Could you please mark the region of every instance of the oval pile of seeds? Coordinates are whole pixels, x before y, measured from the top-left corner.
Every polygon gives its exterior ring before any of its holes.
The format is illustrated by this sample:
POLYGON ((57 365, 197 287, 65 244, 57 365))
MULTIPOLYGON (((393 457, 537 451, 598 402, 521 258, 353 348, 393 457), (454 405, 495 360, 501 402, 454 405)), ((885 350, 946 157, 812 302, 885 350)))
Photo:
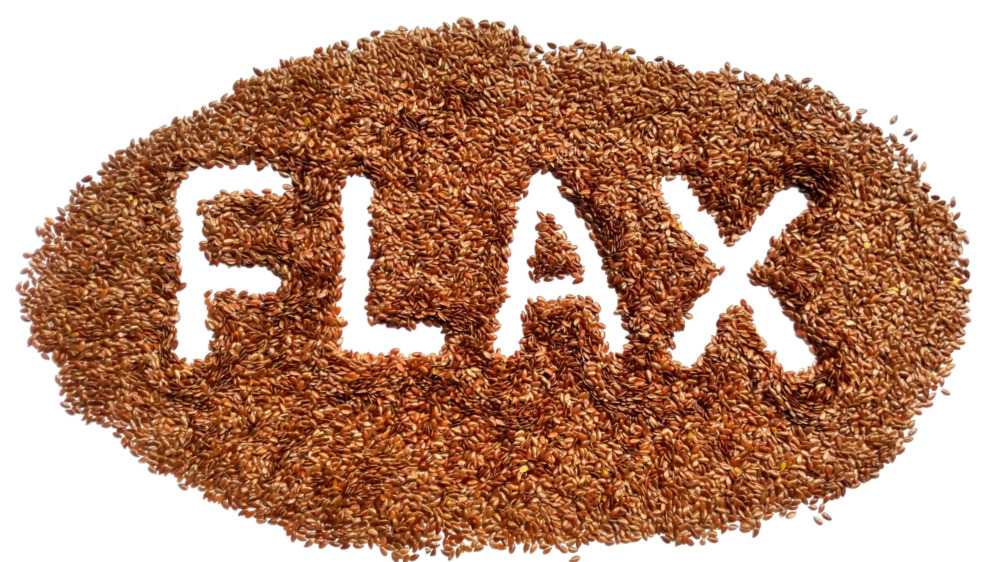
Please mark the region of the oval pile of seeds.
POLYGON ((569 277, 574 278, 574 285, 583 281, 584 267, 577 252, 577 246, 571 243, 561 226, 557 224, 553 215, 537 212, 539 222, 536 226, 537 236, 533 255, 528 258, 529 276, 536 283, 569 277))
POLYGON ((67 411, 108 427, 145 463, 245 516, 280 525, 296 540, 345 548, 373 546, 400 559, 490 548, 573 551, 586 542, 622 543, 656 536, 673 543, 715 542, 726 529, 757 533, 763 520, 833 499, 877 475, 905 446, 918 415, 948 375, 967 320, 965 239, 948 204, 931 195, 912 153, 808 80, 766 79, 728 67, 708 74, 604 44, 537 47, 504 24, 464 20, 436 29, 396 30, 324 49, 236 83, 232 93, 112 154, 96 178, 78 184, 67 207, 38 230, 44 245, 29 256, 28 279, 18 286, 33 345, 57 363, 67 411), (751 274, 752 282, 769 287, 817 357, 813 367, 786 372, 756 333, 748 306, 731 306, 702 357, 689 369, 672 360, 673 335, 719 271, 671 214, 659 185, 671 177, 684 177, 730 242, 749 229, 777 191, 794 186, 806 192, 809 207, 786 227, 751 274), (516 208, 535 173, 552 173, 593 233, 630 339, 622 353, 608 353, 594 301, 579 297, 532 301, 524 312, 522 351, 506 357, 494 349, 516 208), (192 169, 268 165, 289 178, 284 193, 226 192, 202 204, 206 254, 213 263, 266 267, 283 279, 278 292, 260 295, 222 291, 206 297, 214 338, 206 358, 188 362, 176 357, 177 294, 184 286, 177 257, 181 233, 174 195, 192 169), (447 337, 439 354, 372 355, 341 349, 341 187, 355 174, 374 183, 369 315, 392 326, 437 325, 447 337))

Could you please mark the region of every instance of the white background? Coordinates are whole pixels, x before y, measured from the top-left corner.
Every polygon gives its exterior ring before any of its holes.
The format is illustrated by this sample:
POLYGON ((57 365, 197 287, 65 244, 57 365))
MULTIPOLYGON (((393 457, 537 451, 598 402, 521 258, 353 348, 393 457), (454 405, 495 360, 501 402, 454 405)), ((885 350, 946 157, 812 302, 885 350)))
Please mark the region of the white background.
MULTIPOLYGON (((810 3, 722 5, 610 2, 586 6, 578 2, 498 2, 494 5, 364 2, 305 5, 277 1, 266 4, 241 2, 225 9, 208 2, 172 2, 152 7, 138 1, 105 6, 19 4, 5 7, 0 17, 3 181, 2 232, 0 319, 3 347, 0 467, 0 559, 149 560, 382 560, 376 550, 330 551, 290 543, 280 527, 256 524, 178 487, 171 477, 150 475, 106 429, 86 425, 60 408, 55 366, 27 347, 28 325, 21 322, 15 285, 26 262, 20 255, 39 246, 33 230, 68 201, 69 191, 80 177, 95 173, 110 152, 229 91, 234 81, 286 58, 310 55, 315 47, 369 35, 370 30, 436 25, 462 17, 507 21, 536 43, 570 44, 577 39, 635 48, 647 59, 662 55, 693 70, 717 70, 726 62, 760 75, 809 76, 853 108, 868 108, 866 119, 898 134, 911 126, 920 136, 911 151, 929 166, 924 178, 942 198, 957 197, 961 224, 970 234, 972 322, 945 395, 918 420, 919 435, 879 477, 827 506, 834 520, 818 528, 805 508, 796 519, 766 521, 759 537, 727 532, 716 546, 676 548, 656 540, 612 547, 591 545, 580 550, 584 560, 638 559, 714 560, 997 559, 996 543, 990 539, 997 502, 998 463, 995 408, 1000 395, 996 366, 997 267, 994 261, 998 222, 997 135, 996 13, 982 3, 810 3), (888 118, 899 113, 899 124, 889 127, 888 118)), ((186 240, 185 282, 219 289, 207 266, 195 272, 196 241, 186 240)), ((760 330, 783 358, 782 328, 780 322, 760 330)), ((535 218, 529 215, 513 250, 533 244, 535 218)), ((497 550, 462 556, 477 561, 523 559, 497 550)), ((703 317, 742 295, 718 295, 715 303, 705 300, 703 317)), ((224 177, 193 199, 208 197, 227 185, 224 177)), ((249 289, 268 278, 249 279, 242 270, 235 279, 249 289)), ((527 291, 525 268, 519 267, 513 280, 527 291)), ((193 209, 180 209, 190 234, 193 209)), ((347 271, 348 284, 358 280, 364 269, 347 271)), ((700 350, 711 334, 691 335, 700 350)), ((537 559, 566 560, 571 556, 557 553, 537 559)), ((586 260, 585 241, 572 237, 586 260)), ((701 243, 716 242, 694 232, 701 243)))

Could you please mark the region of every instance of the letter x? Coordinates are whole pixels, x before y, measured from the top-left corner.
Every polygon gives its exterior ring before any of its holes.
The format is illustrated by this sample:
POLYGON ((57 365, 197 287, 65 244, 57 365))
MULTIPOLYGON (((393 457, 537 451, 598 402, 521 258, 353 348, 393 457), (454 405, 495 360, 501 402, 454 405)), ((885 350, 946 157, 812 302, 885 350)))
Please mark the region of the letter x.
POLYGON ((706 255, 718 267, 725 267, 724 272, 713 280, 709 291, 698 300, 690 311, 692 318, 686 320, 684 328, 675 334, 674 358, 689 367, 700 356, 716 331, 716 324, 721 314, 729 307, 744 300, 754 309, 754 323, 770 349, 778 352, 778 359, 786 370, 797 370, 812 365, 814 358, 805 341, 795 335, 792 320, 784 315, 779 302, 771 296, 768 289, 750 284, 748 274, 755 262, 764 260, 772 236, 777 235, 791 220, 805 209, 805 198, 799 191, 790 189, 777 193, 766 212, 758 217, 752 229, 733 246, 726 246, 718 234, 718 227, 707 212, 698 210, 698 199, 681 179, 663 183, 663 191, 672 213, 678 216, 683 227, 696 241, 708 248, 706 255))

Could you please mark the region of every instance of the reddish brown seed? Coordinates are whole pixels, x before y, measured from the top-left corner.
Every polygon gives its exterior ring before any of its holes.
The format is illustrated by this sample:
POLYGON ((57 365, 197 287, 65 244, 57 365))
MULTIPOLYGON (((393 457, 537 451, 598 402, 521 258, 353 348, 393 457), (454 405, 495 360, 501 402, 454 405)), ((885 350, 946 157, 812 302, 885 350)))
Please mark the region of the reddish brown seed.
POLYGON ((553 215, 538 212, 539 224, 535 227, 538 235, 535 245, 534 254, 528 258, 529 276, 534 282, 550 281, 564 278, 568 276, 574 278, 574 283, 579 283, 583 281, 584 268, 577 250, 577 246, 569 242, 566 234, 562 231, 562 227, 556 223, 553 215))
MULTIPOLYGON (((436 29, 388 30, 259 70, 220 99, 109 155, 95 184, 74 188, 69 204, 39 226, 40 248, 29 254, 18 292, 32 345, 57 364, 62 407, 87 421, 122 429, 114 436, 151 468, 248 517, 282 526, 292 539, 323 548, 370 546, 398 561, 435 553, 449 558, 486 548, 568 553, 584 544, 632 542, 654 537, 676 544, 714 543, 722 530, 756 534, 774 513, 792 518, 803 503, 828 520, 823 504, 876 477, 914 434, 914 421, 950 373, 968 321, 968 235, 954 223, 959 216, 919 178, 923 168, 894 134, 884 139, 830 93, 805 79, 765 79, 732 67, 707 73, 582 41, 546 51, 503 25, 463 18, 436 29), (699 362, 686 368, 673 361, 674 336, 721 271, 669 212, 675 197, 696 196, 727 242, 738 241, 787 184, 824 199, 784 227, 748 278, 773 292, 802 337, 826 349, 823 361, 789 375, 755 329, 753 311, 736 294, 699 362), (495 350, 496 317, 510 279, 508 257, 517 206, 537 173, 552 173, 592 234, 603 266, 598 272, 618 294, 619 316, 583 296, 531 301, 522 309, 520 352, 508 357, 495 350), (406 328, 429 323, 445 333, 445 345, 425 353, 372 355, 345 349, 342 304, 344 244, 340 189, 352 174, 373 180, 367 310, 372 322, 406 328), (281 289, 261 296, 219 287, 203 295, 187 295, 179 255, 182 230, 204 232, 203 252, 211 264, 269 268, 282 278, 281 289), (289 179, 287 189, 221 192, 199 204, 201 225, 180 225, 174 196, 195 169, 271 165, 289 179), (175 354, 178 299, 204 300, 214 337, 210 355, 183 361, 175 354), (631 338, 624 352, 609 352, 601 322, 625 322, 631 338)), ((582 275, 554 222, 543 220, 532 275, 582 275)))

